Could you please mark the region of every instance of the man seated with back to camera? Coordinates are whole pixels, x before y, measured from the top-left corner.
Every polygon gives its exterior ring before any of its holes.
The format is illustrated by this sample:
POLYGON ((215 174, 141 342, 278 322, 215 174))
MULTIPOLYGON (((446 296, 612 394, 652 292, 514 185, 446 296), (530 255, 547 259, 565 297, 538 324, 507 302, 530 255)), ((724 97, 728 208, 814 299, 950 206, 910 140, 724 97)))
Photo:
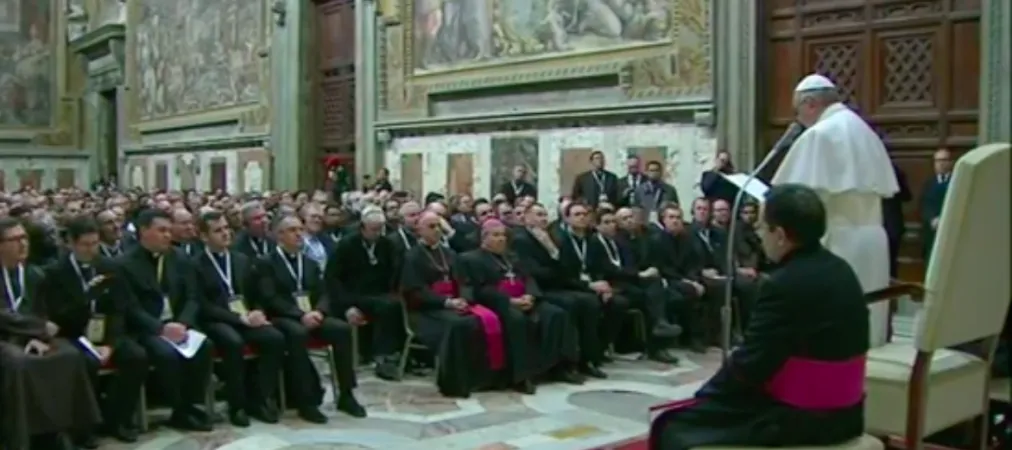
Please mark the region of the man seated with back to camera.
POLYGON ((327 293, 333 297, 333 307, 336 314, 343 314, 352 326, 370 325, 372 332, 372 349, 377 363, 375 371, 378 377, 389 380, 397 380, 399 376, 399 353, 402 349, 404 332, 401 300, 396 296, 400 275, 395 270, 402 255, 397 255, 392 242, 382 234, 386 224, 383 211, 375 207, 368 207, 363 210, 358 232, 342 240, 329 258, 324 277, 327 293))
MULTIPOLYGON (((54 263, 45 268, 44 282, 39 285, 38 294, 50 307, 51 320, 59 327, 58 336, 75 343, 88 362, 90 378, 101 400, 104 432, 120 441, 129 443, 137 441, 138 431, 133 423, 142 387, 148 374, 149 366, 145 351, 125 334, 126 282, 115 274, 116 268, 113 261, 102 256, 100 250, 99 227, 90 217, 80 216, 66 224, 65 231, 69 250, 54 263), (98 375, 103 366, 116 368, 101 390, 98 375), (80 342, 84 338, 91 345, 90 349, 80 342)), ((77 443, 80 447, 93 448, 98 444, 89 436, 81 436, 77 443)))
MULTIPOLYGON (((679 295, 664 288, 659 270, 654 267, 638 268, 627 245, 617 239, 617 227, 615 215, 608 211, 601 211, 598 215, 597 233, 590 240, 590 253, 599 261, 594 265, 601 270, 600 278, 607 280, 616 292, 629 298, 632 306, 642 311, 647 326, 646 337, 650 342, 644 343, 649 358, 662 362, 677 363, 679 359, 665 348, 665 342, 671 342, 681 334, 682 328, 669 319, 678 315, 678 308, 682 306, 679 295)), ((621 317, 611 316, 603 320, 622 321, 621 317)))
MULTIPOLYGON (((727 285, 731 283, 736 309, 739 314, 739 328, 748 320, 748 314, 757 294, 758 274, 754 269, 738 265, 736 259, 734 267, 727 267, 727 254, 728 236, 726 232, 713 225, 710 201, 705 198, 697 198, 693 203, 693 222, 689 228, 695 244, 694 261, 700 268, 698 281, 706 287, 704 295, 711 329, 720 329, 719 311, 724 304, 727 285)), ((740 339, 740 332, 734 332, 734 340, 740 339)), ((718 343, 720 339, 713 335, 712 343, 718 343)))
POLYGON ((225 387, 229 421, 235 426, 246 427, 250 425, 248 414, 266 423, 277 423, 279 414, 272 401, 278 384, 278 376, 284 354, 285 344, 284 336, 270 322, 265 314, 253 260, 241 253, 230 249, 232 236, 224 213, 213 211, 201 215, 196 222, 202 243, 200 252, 193 256, 202 303, 200 314, 202 327, 213 343, 221 359, 221 372, 225 387), (245 349, 248 344, 256 353, 258 381, 256 394, 249 398, 246 384, 245 349))
POLYGON ((865 356, 869 348, 869 316, 863 289, 850 265, 821 245, 820 241, 826 230, 826 211, 817 193, 808 187, 794 184, 774 186, 767 194, 763 209, 760 233, 765 254, 778 264, 764 284, 741 345, 732 352, 726 364, 688 401, 677 402, 652 421, 649 448, 661 450, 684 450, 710 446, 799 447, 836 445, 861 436, 864 430, 863 411, 865 356))
POLYGON ((149 209, 140 213, 135 221, 139 243, 118 259, 119 273, 127 282, 127 330, 144 348, 154 368, 154 376, 160 391, 173 408, 170 425, 183 430, 206 431, 211 430, 211 423, 207 413, 195 405, 202 404, 213 362, 210 342, 203 342, 197 352, 190 358, 185 357, 170 343, 183 344, 188 338, 188 331, 197 324, 200 301, 200 294, 192 262, 182 251, 173 247, 171 237, 172 218, 166 211, 149 209))
MULTIPOLYGON (((303 227, 300 219, 293 215, 276 217, 272 227, 277 244, 274 251, 260 263, 260 287, 271 323, 284 334, 287 342, 287 368, 292 385, 296 392, 293 401, 300 417, 308 422, 322 424, 329 420, 320 412, 318 403, 319 381, 309 355, 307 346, 313 337, 330 345, 333 354, 332 366, 335 370, 340 392, 336 393, 336 408, 354 417, 366 417, 366 412, 353 395, 357 382, 353 361, 352 328, 334 306, 321 277, 321 269, 301 251, 303 227)), ((338 263, 331 259, 327 267, 338 263)))
MULTIPOLYGON (((576 255, 571 243, 567 240, 564 246, 555 244, 558 240, 548 234, 547 210, 540 204, 535 203, 528 208, 523 217, 525 227, 516 231, 513 236, 512 246, 524 267, 542 290, 541 300, 554 304, 568 313, 570 321, 574 324, 579 342, 580 358, 577 369, 585 375, 601 378, 607 377, 599 366, 604 355, 604 348, 600 343, 600 324, 603 303, 599 295, 611 291, 600 283, 594 286, 598 291, 593 290, 582 257, 576 255)), ((571 383, 582 383, 585 378, 571 369, 560 367, 557 376, 563 381, 571 383)), ((588 209, 579 203, 579 210, 584 217, 588 209)), ((571 212, 572 204, 565 212, 571 212)), ((562 230, 561 235, 570 236, 562 230)))
POLYGON ((699 269, 694 262, 695 251, 693 242, 682 220, 682 211, 677 205, 667 204, 659 211, 660 221, 664 229, 649 234, 648 258, 649 264, 659 270, 664 287, 682 297, 685 303, 683 309, 684 313, 679 319, 683 330, 682 341, 688 344, 694 352, 706 352, 705 333, 705 313, 703 300, 706 289, 704 285, 698 281, 699 269))

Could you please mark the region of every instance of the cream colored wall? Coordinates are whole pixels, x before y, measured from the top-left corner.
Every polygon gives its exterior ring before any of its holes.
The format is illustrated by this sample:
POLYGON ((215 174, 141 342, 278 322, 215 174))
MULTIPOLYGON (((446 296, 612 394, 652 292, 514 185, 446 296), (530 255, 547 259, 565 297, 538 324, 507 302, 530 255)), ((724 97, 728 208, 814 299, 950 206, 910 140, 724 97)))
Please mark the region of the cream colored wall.
POLYGON ((447 166, 451 153, 469 153, 474 155, 474 196, 490 198, 491 156, 491 141, 493 137, 538 136, 538 183, 539 199, 553 210, 560 193, 560 175, 563 170, 585 171, 588 167, 568 168, 561 167, 563 152, 567 149, 593 148, 604 152, 609 163, 608 168, 623 177, 626 173, 624 162, 629 147, 667 146, 666 177, 668 182, 675 186, 681 199, 691 199, 699 194, 698 182, 701 172, 709 168, 716 149, 716 141, 709 130, 690 124, 662 124, 571 129, 557 129, 514 132, 396 138, 385 153, 385 166, 390 172, 392 182, 396 187, 401 181, 401 156, 405 154, 423 154, 423 192, 445 192, 447 188, 447 166))
POLYGON ((62 169, 70 169, 74 171, 75 177, 75 185, 79 187, 87 187, 91 179, 89 175, 90 168, 88 159, 82 158, 75 159, 61 158, 47 158, 43 157, 33 158, 19 157, 15 158, 0 158, 0 167, 4 173, 2 191, 11 192, 20 188, 21 182, 17 175, 20 170, 42 170, 41 185, 37 189, 57 189, 57 172, 62 169))

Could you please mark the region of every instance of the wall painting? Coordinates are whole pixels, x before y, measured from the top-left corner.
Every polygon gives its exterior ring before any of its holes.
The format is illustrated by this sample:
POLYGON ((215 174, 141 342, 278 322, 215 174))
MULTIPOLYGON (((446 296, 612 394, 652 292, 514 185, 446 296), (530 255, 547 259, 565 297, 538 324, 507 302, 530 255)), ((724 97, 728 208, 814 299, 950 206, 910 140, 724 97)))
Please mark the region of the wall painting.
POLYGON ((56 13, 53 0, 0 0, 0 128, 26 127, 37 128, 50 126, 53 117, 56 82, 55 73, 54 33, 53 20, 56 13))
POLYGON ((447 171, 446 176, 447 182, 446 193, 450 195, 468 194, 469 195, 473 194, 474 166, 474 155, 470 153, 453 153, 448 156, 447 171))
POLYGON ((423 181, 424 174, 423 159, 423 155, 418 153, 412 153, 408 154, 402 154, 400 158, 401 170, 401 180, 400 184, 403 189, 411 193, 417 198, 422 198, 424 186, 423 181))
POLYGON ((527 181, 538 187, 539 159, 539 139, 534 136, 521 136, 519 137, 492 137, 490 144, 491 150, 490 155, 491 161, 490 192, 497 192, 500 186, 512 180, 513 169, 517 166, 525 167, 527 174, 527 181))

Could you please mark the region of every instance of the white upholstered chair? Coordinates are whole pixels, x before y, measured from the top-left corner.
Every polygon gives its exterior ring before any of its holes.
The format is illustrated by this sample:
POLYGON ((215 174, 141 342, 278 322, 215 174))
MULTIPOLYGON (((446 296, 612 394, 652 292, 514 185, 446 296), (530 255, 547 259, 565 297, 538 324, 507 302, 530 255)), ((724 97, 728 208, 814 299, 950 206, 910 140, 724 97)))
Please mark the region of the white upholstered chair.
POLYGON ((980 424, 980 443, 984 446, 990 389, 989 368, 1010 302, 1010 276, 1012 268, 1010 252, 1010 166, 1010 144, 1002 143, 982 146, 964 155, 956 164, 937 229, 937 237, 922 289, 923 307, 916 320, 915 337, 912 343, 890 343, 869 351, 866 378, 866 428, 873 434, 903 437, 906 450, 921 450, 923 437, 958 424, 973 420, 980 424), (971 343, 977 343, 980 351, 958 350, 971 343))

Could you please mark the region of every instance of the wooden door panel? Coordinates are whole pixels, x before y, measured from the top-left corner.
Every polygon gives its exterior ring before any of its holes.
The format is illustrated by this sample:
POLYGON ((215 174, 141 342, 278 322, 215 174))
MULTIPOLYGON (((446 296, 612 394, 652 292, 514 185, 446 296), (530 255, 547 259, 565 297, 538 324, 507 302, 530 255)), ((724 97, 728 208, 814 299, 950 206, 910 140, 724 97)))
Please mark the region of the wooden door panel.
POLYGON ((881 136, 897 166, 905 172, 915 199, 903 207, 908 223, 908 242, 902 250, 904 266, 900 269, 904 277, 919 278, 923 272, 917 225, 921 187, 932 174, 932 154, 939 148, 950 148, 956 156, 976 145, 979 81, 979 34, 980 0, 775 0, 763 3, 765 47, 763 51, 760 77, 767 89, 759 100, 766 104, 763 132, 763 154, 778 139, 794 117, 793 88, 807 74, 816 72, 827 76, 837 84, 847 103, 862 115, 881 136))

